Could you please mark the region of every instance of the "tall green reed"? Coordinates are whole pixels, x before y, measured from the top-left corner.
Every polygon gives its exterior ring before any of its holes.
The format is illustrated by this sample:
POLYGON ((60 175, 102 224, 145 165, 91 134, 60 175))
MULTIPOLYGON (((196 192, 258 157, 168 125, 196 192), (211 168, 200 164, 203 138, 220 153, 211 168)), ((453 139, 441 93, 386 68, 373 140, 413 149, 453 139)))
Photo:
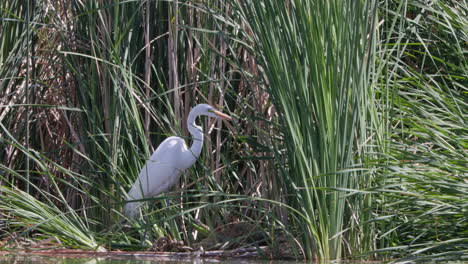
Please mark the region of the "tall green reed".
POLYGON ((467 73, 467 62, 463 46, 467 39, 465 28, 466 22, 466 2, 433 2, 429 5, 421 5, 415 2, 405 1, 394 2, 386 1, 380 10, 387 19, 382 25, 382 41, 386 44, 380 46, 379 75, 381 80, 378 86, 382 94, 388 96, 387 102, 389 110, 389 152, 388 167, 383 174, 385 181, 380 182, 381 200, 385 201, 385 210, 380 214, 387 219, 382 222, 380 240, 385 243, 380 246, 381 251, 401 257, 408 261, 447 260, 463 258, 467 251, 466 224, 467 185, 463 175, 466 175, 466 114, 467 110, 465 85, 467 73))
POLYGON ((336 1, 239 1, 238 6, 243 20, 252 31, 251 46, 264 74, 264 82, 278 111, 281 122, 282 141, 279 146, 287 150, 280 155, 285 167, 278 176, 282 177, 288 193, 287 201, 303 214, 305 218, 293 223, 303 244, 304 253, 307 258, 338 259, 371 249, 373 232, 365 223, 370 217, 370 194, 358 193, 350 196, 354 191, 372 187, 374 181, 368 163, 370 157, 369 152, 378 132, 372 130, 376 116, 374 105, 374 91, 369 84, 369 75, 372 69, 375 34, 373 30, 376 22, 376 2, 336 1))

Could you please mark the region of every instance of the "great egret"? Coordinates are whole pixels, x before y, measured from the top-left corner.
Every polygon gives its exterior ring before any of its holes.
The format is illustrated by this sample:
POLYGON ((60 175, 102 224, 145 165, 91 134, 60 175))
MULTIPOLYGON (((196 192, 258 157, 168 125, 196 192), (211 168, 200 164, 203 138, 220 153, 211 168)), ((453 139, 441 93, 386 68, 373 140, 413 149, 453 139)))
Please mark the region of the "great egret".
POLYGON ((193 144, 189 149, 182 138, 173 136, 168 138, 163 141, 152 155, 140 172, 139 177, 132 186, 126 199, 127 202, 124 208, 124 214, 132 219, 138 217, 140 202, 131 202, 131 201, 155 196, 170 189, 177 181, 184 170, 192 166, 200 155, 203 143, 203 131, 202 127, 196 125, 195 120, 198 116, 203 115, 227 120, 231 120, 231 117, 219 111, 215 110, 212 106, 205 104, 199 104, 190 111, 187 121, 188 129, 193 138, 193 144))

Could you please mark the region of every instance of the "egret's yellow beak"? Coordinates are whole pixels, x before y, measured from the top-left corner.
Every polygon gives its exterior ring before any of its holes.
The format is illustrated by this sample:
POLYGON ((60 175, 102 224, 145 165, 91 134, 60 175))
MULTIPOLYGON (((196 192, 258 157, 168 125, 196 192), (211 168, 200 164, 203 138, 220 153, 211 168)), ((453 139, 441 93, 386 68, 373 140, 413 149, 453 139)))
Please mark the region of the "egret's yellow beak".
POLYGON ((212 110, 212 112, 218 116, 218 117, 223 119, 226 120, 232 120, 232 117, 229 116, 221 112, 216 110, 212 110))

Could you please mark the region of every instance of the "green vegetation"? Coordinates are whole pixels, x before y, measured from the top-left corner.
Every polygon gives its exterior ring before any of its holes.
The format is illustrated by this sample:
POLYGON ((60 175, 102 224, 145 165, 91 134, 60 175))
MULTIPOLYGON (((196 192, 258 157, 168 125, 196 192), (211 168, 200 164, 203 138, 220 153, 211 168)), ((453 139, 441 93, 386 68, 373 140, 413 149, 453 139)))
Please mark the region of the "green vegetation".
POLYGON ((414 261, 464 259, 468 257, 467 104, 467 71, 466 46, 468 42, 467 1, 327 1, 323 0, 205 1, 10 1, 0 1, 0 249, 15 247, 23 241, 40 241, 53 237, 63 246, 76 248, 141 250, 158 247, 156 242, 162 237, 196 248, 215 249, 270 246, 264 257, 273 258, 289 257, 315 259, 401 259, 414 261), (188 136, 185 119, 192 106, 200 103, 210 103, 237 118, 230 124, 202 118, 207 138, 201 157, 195 166, 184 174, 172 192, 149 199, 143 219, 132 221, 121 215, 124 198, 145 160, 163 139, 169 135, 188 136))
POLYGON ((376 12, 376 3, 369 1, 365 4, 358 2, 299 1, 289 3, 280 1, 252 1, 252 3, 242 2, 242 18, 253 31, 252 45, 257 52, 257 60, 264 70, 265 83, 281 118, 282 145, 287 151, 278 155, 287 168, 276 176, 283 178, 287 193, 295 195, 288 198, 288 203, 299 210, 303 216, 294 225, 298 227, 305 255, 310 259, 317 255, 319 259, 338 259, 348 252, 364 252, 372 249, 373 229, 365 223, 372 218, 370 209, 372 196, 365 192, 359 192, 374 185, 374 176, 367 164, 372 159, 373 147, 376 136, 372 135, 372 130, 377 127, 373 87, 368 85, 370 72, 369 64, 372 60, 374 40, 366 35, 375 26, 376 12))
POLYGON ((427 6, 403 1, 398 3, 389 3, 382 7, 383 14, 393 14, 393 20, 383 23, 385 45, 378 53, 386 55, 379 63, 380 71, 379 89, 389 116, 388 155, 387 165, 382 174, 385 178, 376 189, 383 194, 382 207, 388 218, 384 220, 384 229, 389 229, 384 237, 390 250, 404 256, 409 260, 442 260, 466 257, 468 241, 468 217, 467 144, 467 73, 466 46, 468 38, 466 13, 468 12, 466 1, 456 2, 435 2, 427 6))

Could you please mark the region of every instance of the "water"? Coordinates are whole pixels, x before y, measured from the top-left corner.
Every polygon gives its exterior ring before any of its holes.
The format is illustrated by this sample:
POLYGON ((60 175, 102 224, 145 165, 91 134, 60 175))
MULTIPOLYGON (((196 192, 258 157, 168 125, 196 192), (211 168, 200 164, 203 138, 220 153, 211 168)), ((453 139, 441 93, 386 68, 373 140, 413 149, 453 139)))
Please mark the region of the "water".
MULTIPOLYGON (((268 260, 242 259, 237 258, 231 259, 205 258, 189 258, 181 259, 158 257, 118 256, 92 257, 76 256, 72 257, 68 256, 49 256, 33 254, 33 255, 9 253, 0 252, 0 264, 27 264, 31 263, 38 264, 56 264, 111 264, 162 264, 213 264, 217 263, 230 264, 278 264, 282 263, 289 264, 316 264, 313 262, 300 261, 268 260)), ((340 263, 355 264, 361 263, 366 264, 377 264, 385 262, 367 261, 349 261, 340 263)), ((468 264, 468 261, 444 261, 440 262, 429 262, 432 263, 457 264, 468 264)), ((325 264, 325 262, 321 262, 321 264, 325 264)))
POLYGON ((203 259, 199 258, 193 259, 174 259, 150 257, 121 256, 115 257, 72 257, 52 256, 30 255, 23 255, 25 254, 17 255, 12 253, 7 255, 0 255, 0 264, 8 263, 23 264, 35 263, 46 264, 58 263, 61 264, 111 264, 154 264, 158 263, 163 264, 187 264, 191 263, 196 264, 212 264, 216 263, 231 264, 277 264, 281 263, 294 264, 304 263, 306 262, 286 261, 253 260, 245 259, 218 259, 214 258, 208 259, 203 259))

